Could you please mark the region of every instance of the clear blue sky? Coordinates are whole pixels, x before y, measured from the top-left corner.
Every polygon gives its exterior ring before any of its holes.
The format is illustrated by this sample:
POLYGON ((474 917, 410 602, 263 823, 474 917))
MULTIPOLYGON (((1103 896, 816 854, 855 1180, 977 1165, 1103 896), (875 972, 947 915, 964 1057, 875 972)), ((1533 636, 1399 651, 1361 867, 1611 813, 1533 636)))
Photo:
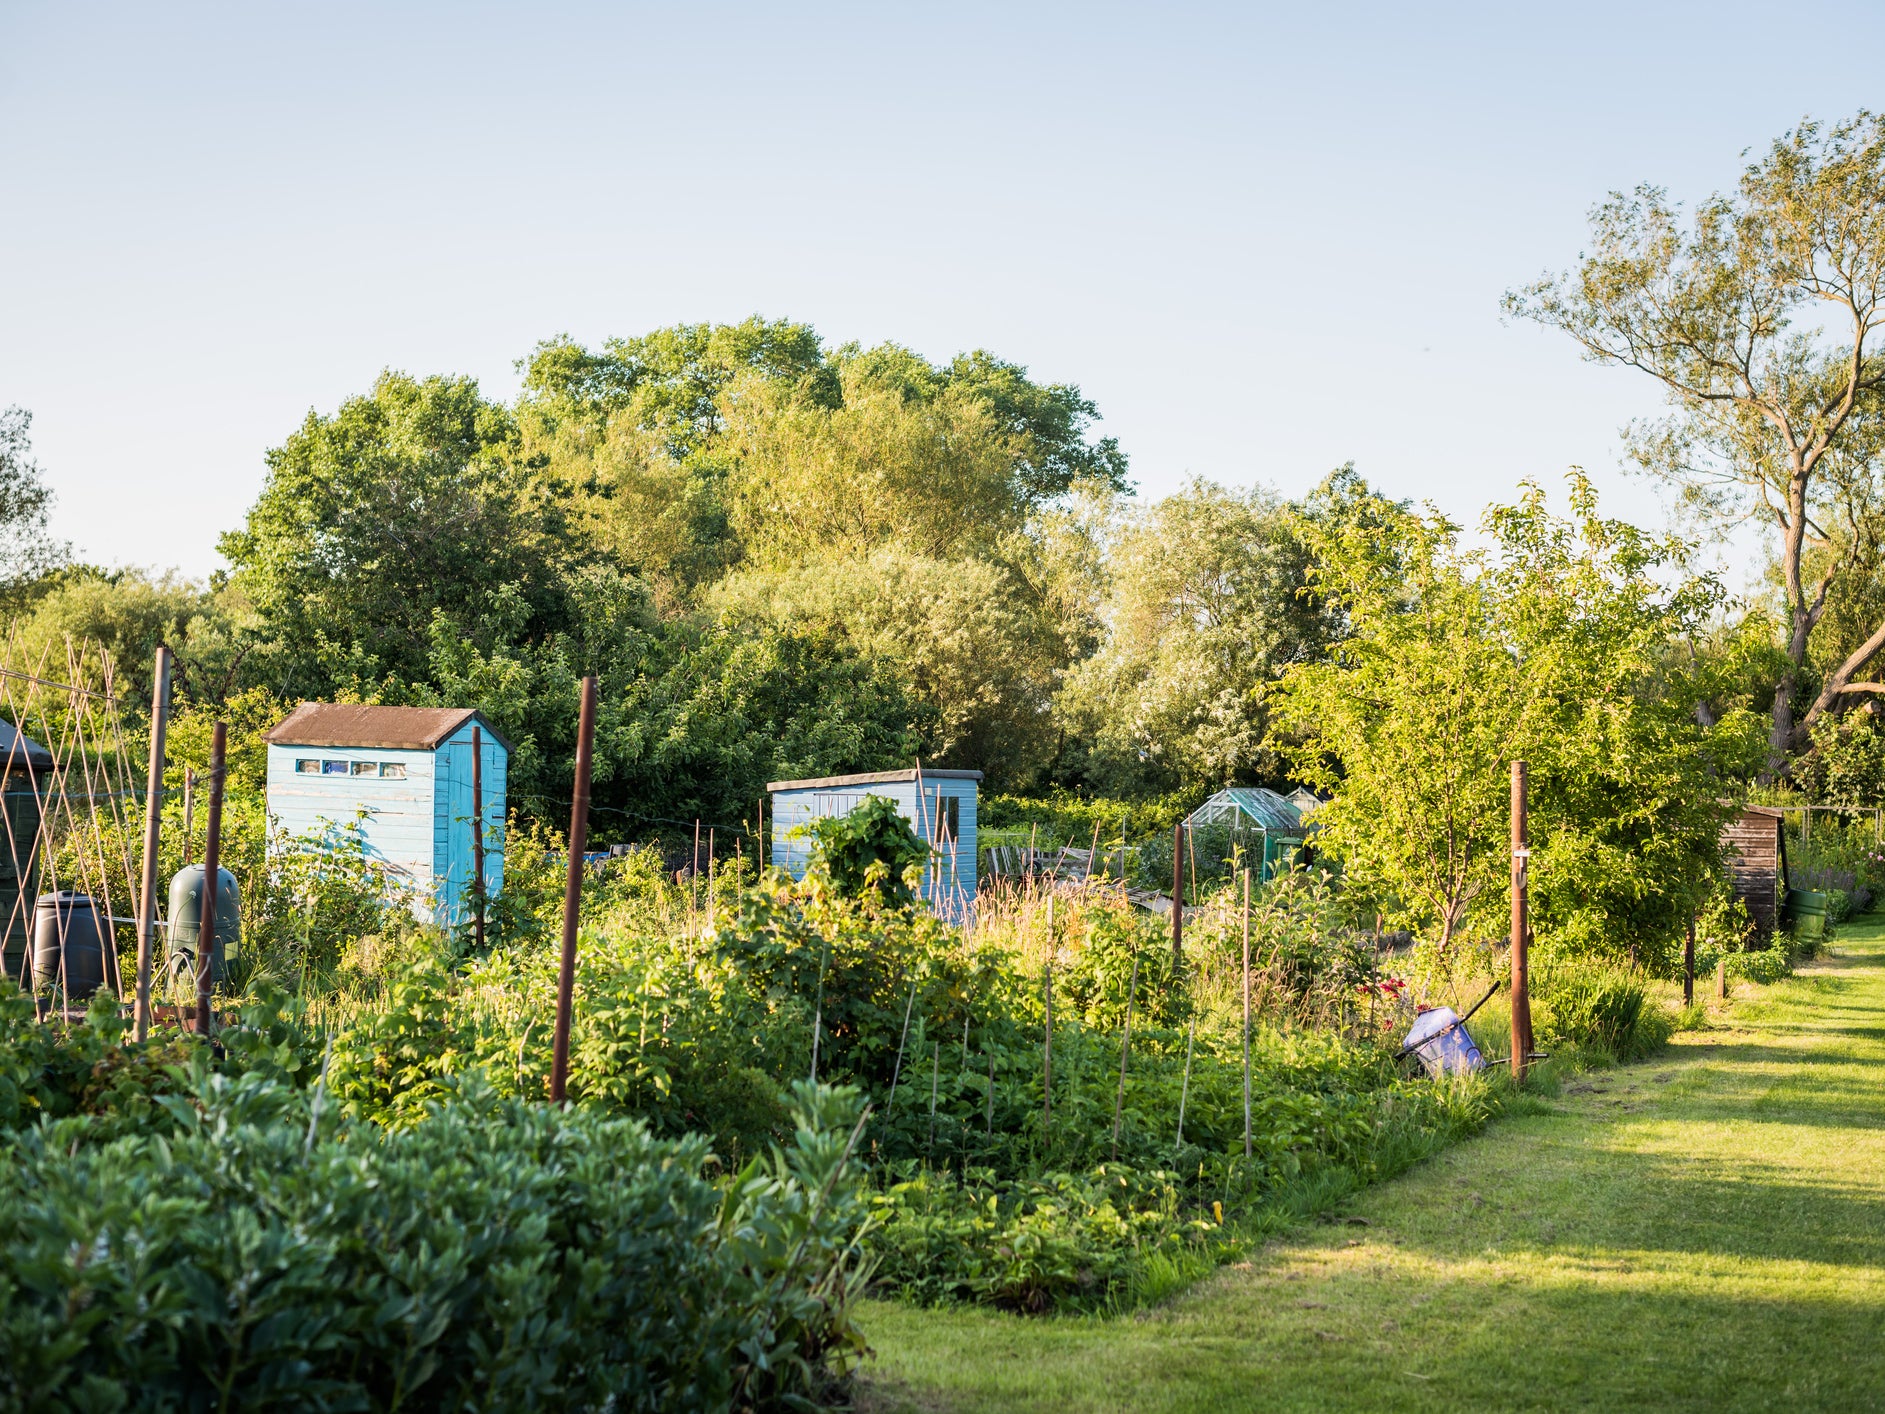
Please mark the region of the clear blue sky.
POLYGON ((1501 291, 1576 257, 1588 207, 1608 190, 1653 179, 1690 200, 1731 183, 1743 159, 1805 114, 1834 118, 1880 101, 1885 9, 1826 3, 1805 23, 1774 4, 1179 6, 25 4, 0 0, 0 403, 30 407, 39 458, 61 496, 56 528, 94 560, 212 570, 216 534, 238 522, 264 477, 263 455, 304 417, 366 387, 380 368, 475 374, 492 395, 515 392, 514 360, 559 331, 589 342, 675 322, 789 316, 834 340, 899 341, 937 359, 978 345, 1095 397, 1148 496, 1196 475, 1296 492, 1348 459, 1379 485, 1470 519, 1520 480, 1587 465, 1616 513, 1659 521, 1655 493, 1618 471, 1618 425, 1659 405, 1646 379, 1582 364, 1563 337, 1500 323, 1501 291))

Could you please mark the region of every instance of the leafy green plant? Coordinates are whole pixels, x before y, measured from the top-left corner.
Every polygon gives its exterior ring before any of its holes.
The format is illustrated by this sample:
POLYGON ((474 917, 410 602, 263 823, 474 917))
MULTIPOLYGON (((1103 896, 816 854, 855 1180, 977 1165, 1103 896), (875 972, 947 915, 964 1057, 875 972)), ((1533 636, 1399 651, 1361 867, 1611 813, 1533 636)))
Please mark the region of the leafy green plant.
POLYGON ((210 1069, 201 1051, 185 1083, 145 1132, 112 1137, 91 1117, 72 1117, 18 1134, 7 1153, 16 1182, 0 1195, 0 1401, 13 1408, 137 1409, 220 1408, 426 1410, 533 1407, 642 1410, 818 1407, 865 1348, 847 1313, 869 1269, 857 1242, 869 1217, 852 1179, 858 1100, 803 1085, 795 1096, 795 1137, 721 1191, 703 1176, 704 1140, 657 1141, 636 1121, 501 1100, 470 1076, 412 1126, 392 1132, 347 1119, 312 1092, 254 1070, 234 1077, 210 1069))
POLYGON ((1535 1022, 1537 1038, 1544 1044, 1569 1045, 1620 1061, 1639 1059, 1664 1045, 1674 1030, 1674 1018, 1651 998, 1647 982, 1639 975, 1592 960, 1562 955, 1545 955, 1534 968, 1533 983, 1540 1004, 1535 1022))
POLYGON ((813 840, 812 870, 822 872, 836 891, 851 898, 872 894, 893 907, 908 907, 914 903, 923 865, 928 861, 930 850, 890 799, 869 795, 846 815, 817 818, 807 828, 813 840))

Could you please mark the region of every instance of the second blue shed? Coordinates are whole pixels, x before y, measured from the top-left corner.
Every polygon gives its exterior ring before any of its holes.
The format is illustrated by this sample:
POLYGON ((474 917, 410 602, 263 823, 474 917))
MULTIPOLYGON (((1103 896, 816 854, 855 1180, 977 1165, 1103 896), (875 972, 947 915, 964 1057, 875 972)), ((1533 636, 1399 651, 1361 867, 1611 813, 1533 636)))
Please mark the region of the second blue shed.
POLYGON ((268 733, 267 808, 278 824, 292 836, 322 835, 359 820, 368 854, 386 867, 410 894, 417 912, 453 927, 469 919, 468 890, 474 874, 472 739, 474 727, 481 737, 485 889, 493 898, 501 891, 509 743, 477 710, 305 702, 268 733))
POLYGON ((932 864, 926 869, 921 893, 938 913, 953 917, 964 913, 974 898, 977 886, 977 810, 979 771, 928 768, 770 782, 773 818, 772 863, 801 878, 810 862, 811 840, 797 830, 814 819, 846 815, 871 795, 890 799, 932 850, 932 864))

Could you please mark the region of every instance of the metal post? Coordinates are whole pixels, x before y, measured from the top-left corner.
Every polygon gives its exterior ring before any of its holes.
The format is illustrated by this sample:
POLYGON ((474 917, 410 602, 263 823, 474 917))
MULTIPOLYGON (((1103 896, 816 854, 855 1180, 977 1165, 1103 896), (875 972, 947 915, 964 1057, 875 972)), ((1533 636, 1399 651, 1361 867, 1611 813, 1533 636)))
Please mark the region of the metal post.
POLYGON ((1687 926, 1684 950, 1684 1000, 1685 1006, 1693 1004, 1694 998, 1695 946, 1695 924, 1692 918, 1687 926))
POLYGON ((1510 804, 1511 820, 1511 914, 1512 1072, 1515 1079, 1522 1079, 1533 1044, 1528 988, 1527 940, 1528 923, 1527 766, 1522 760, 1511 762, 1510 804))
POLYGON ((225 768, 226 724, 219 720, 213 726, 203 887, 196 971, 196 1004, 195 1027, 197 1034, 207 1037, 210 1033, 210 1015, 217 918, 217 905, 220 864, 220 830, 225 768))
POLYGON ((1173 845, 1172 936, 1174 975, 1183 969, 1183 869, 1185 824, 1181 821, 1174 826, 1173 845))
POLYGON ((568 864, 550 1090, 551 1103, 561 1104, 566 1098, 572 1006, 583 871, 597 693, 597 679, 589 675, 582 680, 575 776, 573 785, 568 864))
POLYGON ((1117 1093, 1112 1136, 1112 1159, 1117 1160, 1117 1148, 1123 1112, 1123 1095, 1126 1081, 1130 1039, 1130 1029, 1133 1007, 1136 996, 1136 983, 1139 960, 1135 951, 1122 1036, 1122 1050, 1119 1085, 1117 1093))
POLYGON ((1250 928, 1251 872, 1247 865, 1243 871, 1243 888, 1242 999, 1243 1015, 1242 1036, 1244 1135, 1244 1157, 1250 1159, 1252 1152, 1250 970, 1250 928))
POLYGON ((141 1042, 147 1039, 150 1025, 152 964, 155 927, 155 904, 163 790, 163 774, 169 703, 170 650, 160 645, 156 652, 151 721, 151 738, 147 784, 146 813, 137 926, 138 946, 135 1001, 135 1039, 141 1042))
POLYGON ((481 728, 473 725, 471 741, 473 754, 472 771, 474 902, 473 928, 475 947, 481 955, 485 949, 486 893, 486 872, 484 838, 484 812, 482 782, 482 745, 481 728))

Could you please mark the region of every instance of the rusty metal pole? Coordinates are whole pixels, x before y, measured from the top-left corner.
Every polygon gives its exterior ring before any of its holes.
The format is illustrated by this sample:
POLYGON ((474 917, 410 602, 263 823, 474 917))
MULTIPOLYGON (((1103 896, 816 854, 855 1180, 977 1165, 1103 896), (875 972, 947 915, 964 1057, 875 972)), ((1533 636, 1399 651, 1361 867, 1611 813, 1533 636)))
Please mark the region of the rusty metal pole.
POLYGON ((1692 917, 1687 926, 1684 950, 1684 1006, 1692 1005, 1694 1000, 1695 942, 1695 924, 1692 917))
POLYGON ((597 678, 590 676, 582 679, 577 751, 573 789, 568 864, 550 1090, 550 1102, 560 1104, 565 1100, 580 906, 597 695, 597 678))
POLYGON ((1527 766, 1522 760, 1511 762, 1510 806, 1511 816, 1511 918, 1512 1072, 1515 1079, 1522 1079, 1533 1044, 1529 1002, 1527 944, 1528 922, 1527 868, 1529 856, 1527 823, 1527 766))
POLYGON ((482 782, 482 744, 481 729, 474 725, 472 731, 472 845, 474 869, 473 888, 474 909, 473 928, 475 947, 481 955, 485 945, 485 919, 486 883, 484 833, 484 812, 482 782))
POLYGON ((1174 826, 1174 845, 1172 911, 1172 937, 1174 976, 1183 968, 1183 912, 1184 908, 1183 867, 1185 835, 1185 824, 1181 821, 1174 826))
POLYGON ((202 901, 196 963, 196 1002, 195 1031, 206 1038, 210 1033, 210 1018, 220 865, 220 830, 224 788, 226 740, 226 724, 219 720, 213 725, 202 901))
POLYGON ((163 790, 163 775, 169 699, 170 650, 159 645, 156 655, 153 691, 145 825, 137 923, 138 950, 135 990, 134 1035, 139 1043, 147 1039, 150 1025, 152 964, 156 915, 155 904, 163 790))

